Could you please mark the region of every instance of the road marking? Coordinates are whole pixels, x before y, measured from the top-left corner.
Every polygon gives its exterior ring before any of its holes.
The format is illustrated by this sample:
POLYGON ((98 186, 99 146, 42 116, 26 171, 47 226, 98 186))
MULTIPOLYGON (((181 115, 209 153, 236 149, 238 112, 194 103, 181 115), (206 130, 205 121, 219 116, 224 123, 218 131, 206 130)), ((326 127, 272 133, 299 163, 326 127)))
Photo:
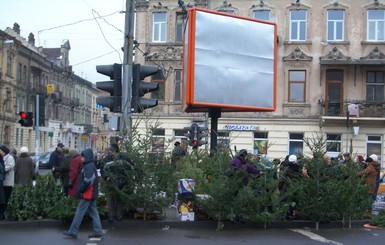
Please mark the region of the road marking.
POLYGON ((337 245, 343 245, 343 243, 341 243, 330 240, 327 239, 314 233, 301 229, 290 229, 291 231, 296 232, 308 237, 313 240, 322 242, 327 243, 329 243, 337 245))

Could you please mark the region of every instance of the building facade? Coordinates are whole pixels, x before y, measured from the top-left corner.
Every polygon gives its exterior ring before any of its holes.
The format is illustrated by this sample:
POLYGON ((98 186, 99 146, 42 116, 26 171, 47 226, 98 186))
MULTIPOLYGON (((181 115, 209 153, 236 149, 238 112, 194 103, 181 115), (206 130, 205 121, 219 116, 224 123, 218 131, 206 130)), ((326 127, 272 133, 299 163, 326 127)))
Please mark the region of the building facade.
MULTIPOLYGON (((257 1, 237 0, 209 0, 181 1, 171 0, 157 1, 137 0, 136 4, 135 63, 154 65, 161 67, 167 80, 158 81, 161 89, 151 95, 160 102, 151 113, 161 126, 155 133, 153 152, 171 151, 175 140, 185 141, 183 129, 195 122, 210 127, 211 121, 208 113, 186 113, 182 111, 182 76, 183 34, 187 11, 190 7, 198 7, 246 17, 271 21, 277 23, 278 31, 276 112, 266 112, 222 113, 218 121, 218 146, 239 150, 244 148, 257 154, 266 154, 271 158, 283 158, 289 154, 301 153, 307 155, 311 154, 309 147, 305 144, 306 139, 324 137, 328 152, 332 157, 349 150, 353 155, 364 155, 377 154, 382 164, 384 153, 385 121, 385 80, 385 1, 381 0, 264 0, 257 1)), ((133 114, 133 120, 141 120, 146 116, 142 114, 133 114)))
POLYGON ((99 92, 92 83, 74 74, 69 63, 70 41, 64 40, 59 48, 50 48, 36 47, 34 36, 31 32, 26 40, 20 36, 20 27, 16 22, 13 27, 0 32, 0 99, 1 103, 0 124, 0 144, 4 144, 13 149, 19 150, 23 146, 27 146, 31 152, 50 152, 56 148, 57 143, 62 142, 67 148, 82 150, 90 147, 95 150, 107 148, 108 141, 104 142, 107 137, 104 136, 106 127, 102 117, 102 109, 96 109, 96 98, 99 92), (39 126, 24 127, 18 122, 20 118, 19 112, 32 112, 34 116, 34 123, 39 126))

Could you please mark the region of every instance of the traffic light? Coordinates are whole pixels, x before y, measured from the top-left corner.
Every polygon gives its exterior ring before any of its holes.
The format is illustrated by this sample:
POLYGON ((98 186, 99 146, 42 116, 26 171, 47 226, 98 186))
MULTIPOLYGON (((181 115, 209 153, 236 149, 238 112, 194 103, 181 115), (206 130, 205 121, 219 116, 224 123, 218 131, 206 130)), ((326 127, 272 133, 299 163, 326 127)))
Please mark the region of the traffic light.
POLYGON ((193 146, 195 148, 199 146, 198 143, 199 145, 198 137, 199 129, 199 125, 195 123, 194 122, 191 126, 191 133, 190 146, 193 146))
POLYGON ((141 113, 146 109, 154 107, 158 105, 158 99, 141 98, 147 93, 152 92, 158 90, 159 86, 159 83, 141 81, 145 78, 154 74, 158 73, 159 69, 157 66, 153 66, 137 64, 134 64, 132 73, 133 77, 132 86, 132 93, 131 108, 132 112, 137 113, 141 113))
POLYGON ((20 118, 19 122, 21 126, 26 127, 34 126, 33 125, 33 113, 31 112, 27 112, 21 111, 20 113, 19 111, 20 118))
POLYGON ((96 99, 97 104, 104 106, 110 109, 111 112, 121 112, 122 106, 122 64, 116 64, 109 65, 102 65, 96 66, 97 72, 110 77, 111 81, 96 82, 96 87, 101 90, 109 92, 111 96, 101 96, 96 99))
POLYGON ((206 138, 208 135, 207 127, 198 127, 198 134, 197 138, 198 142, 198 146, 203 146, 201 145, 207 144, 206 138))

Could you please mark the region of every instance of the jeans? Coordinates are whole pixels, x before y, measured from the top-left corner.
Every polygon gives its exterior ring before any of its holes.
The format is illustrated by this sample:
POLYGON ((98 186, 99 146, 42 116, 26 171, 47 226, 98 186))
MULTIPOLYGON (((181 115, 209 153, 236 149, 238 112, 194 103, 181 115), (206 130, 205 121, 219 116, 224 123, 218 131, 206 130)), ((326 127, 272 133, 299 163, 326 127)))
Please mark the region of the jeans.
POLYGON ((97 208, 96 203, 96 199, 94 200, 88 201, 84 199, 81 199, 77 207, 76 212, 71 225, 69 231, 72 234, 77 235, 79 231, 79 228, 81 224, 85 214, 88 211, 89 214, 92 219, 93 230, 93 234, 98 234, 98 235, 103 233, 99 214, 97 208))

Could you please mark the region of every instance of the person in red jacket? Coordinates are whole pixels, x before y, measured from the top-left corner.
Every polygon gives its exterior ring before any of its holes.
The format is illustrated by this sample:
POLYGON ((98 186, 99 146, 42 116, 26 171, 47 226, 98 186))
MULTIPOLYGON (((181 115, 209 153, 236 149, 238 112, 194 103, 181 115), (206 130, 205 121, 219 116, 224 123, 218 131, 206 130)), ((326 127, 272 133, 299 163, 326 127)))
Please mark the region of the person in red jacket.
POLYGON ((78 178, 83 166, 83 162, 80 155, 79 154, 75 149, 71 150, 70 149, 70 154, 74 155, 70 163, 69 172, 69 186, 68 195, 73 197, 77 197, 78 178))

